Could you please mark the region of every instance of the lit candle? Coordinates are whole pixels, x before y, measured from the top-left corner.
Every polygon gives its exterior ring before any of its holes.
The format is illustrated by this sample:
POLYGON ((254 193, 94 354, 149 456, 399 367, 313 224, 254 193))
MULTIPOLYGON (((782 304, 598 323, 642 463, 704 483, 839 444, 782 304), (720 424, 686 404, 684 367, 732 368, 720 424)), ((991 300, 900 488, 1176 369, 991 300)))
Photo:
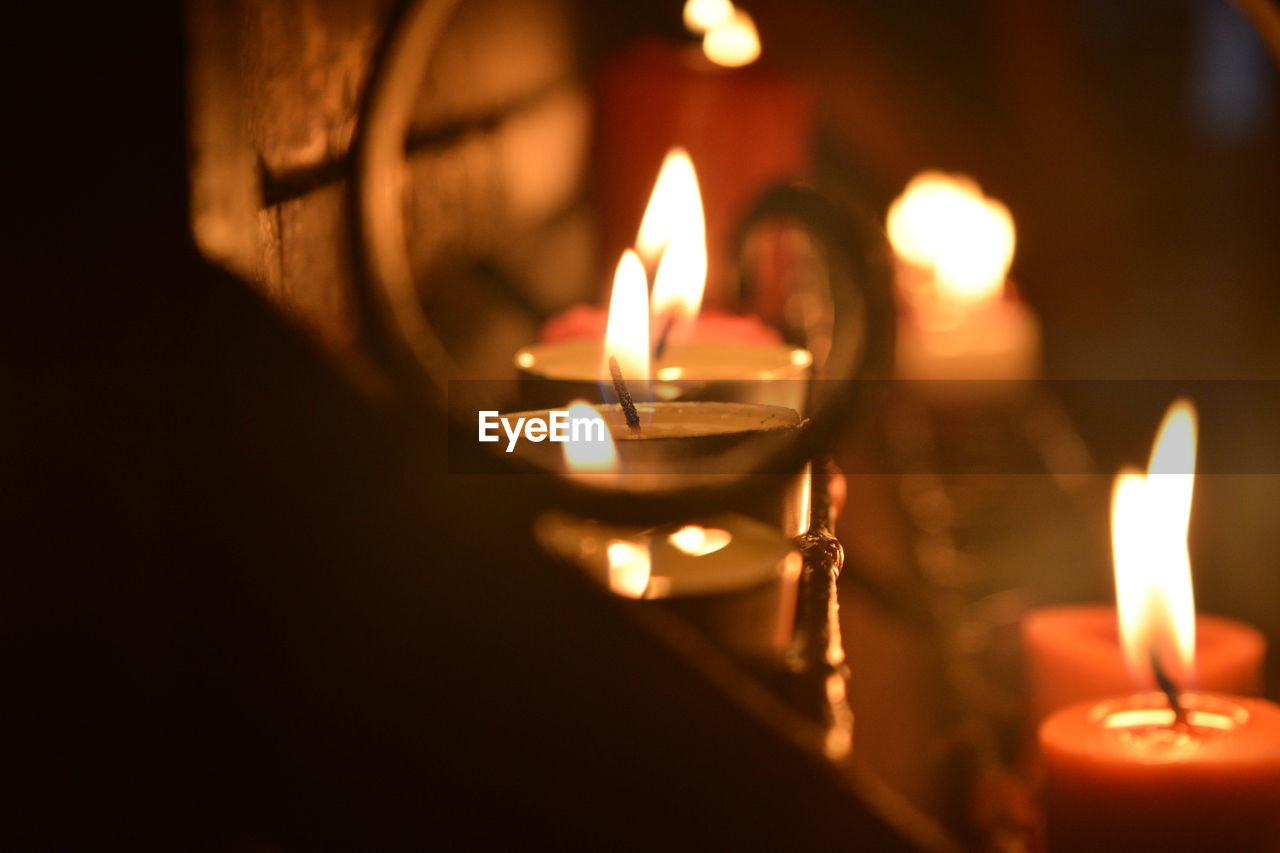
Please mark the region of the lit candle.
POLYGON ((977 386, 947 385, 947 380, 1026 380, 1039 374, 1040 327, 1032 311, 1008 289, 1006 278, 1014 250, 1015 232, 1011 216, 1003 204, 983 196, 977 185, 968 179, 928 171, 915 177, 889 209, 886 227, 897 258, 897 290, 900 304, 896 370, 899 379, 930 380, 929 393, 959 396, 1003 387, 992 382, 977 386))
POLYGON ((688 156, 679 150, 671 152, 658 178, 636 240, 636 250, 626 250, 615 275, 609 311, 579 306, 547 323, 542 343, 520 349, 514 360, 522 379, 522 394, 527 405, 553 405, 570 397, 599 398, 596 387, 601 379, 601 346, 608 346, 606 331, 644 323, 644 332, 629 334, 653 352, 649 363, 622 371, 637 383, 652 379, 654 397, 665 400, 697 398, 764 402, 801 409, 813 359, 809 351, 782 343, 777 332, 753 317, 735 317, 701 310, 707 271, 706 239, 696 173, 688 156), (646 308, 634 294, 647 292, 646 266, 655 271, 653 291, 646 308))
MULTIPOLYGON (((537 466, 563 474, 588 472, 594 480, 635 491, 666 491, 697 486, 741 475, 732 469, 689 472, 690 463, 707 464, 748 441, 764 452, 793 440, 806 423, 793 409, 755 404, 709 402, 641 403, 636 406, 641 426, 639 432, 631 431, 619 406, 576 402, 568 407, 568 418, 592 418, 603 422, 602 437, 614 450, 602 451, 595 431, 581 431, 580 436, 591 435, 591 440, 567 441, 559 445, 544 441, 519 443, 515 451, 537 466), (602 452, 607 462, 588 468, 585 461, 602 452)), ((810 521, 811 469, 807 465, 798 473, 769 473, 752 475, 730 509, 766 522, 789 537, 807 532, 810 521)), ((499 416, 513 429, 521 422, 549 422, 550 409, 508 413, 499 416)))
POLYGON ((1039 739, 1045 770, 1046 841, 1049 851, 1258 851, 1280 851, 1280 707, 1262 700, 1211 694, 1181 694, 1182 718, 1178 720, 1163 694, 1140 694, 1129 698, 1075 705, 1051 716, 1040 728, 1039 739))
POLYGON ((1280 849, 1280 707, 1261 700, 1198 691, 1196 623, 1186 533, 1193 489, 1196 430, 1194 410, 1181 400, 1171 407, 1158 434, 1146 474, 1126 470, 1117 477, 1113 499, 1113 541, 1120 637, 1125 660, 1136 685, 1158 684, 1160 691, 1072 705, 1049 716, 1039 727, 1039 743, 1045 781, 1046 832, 1049 850, 1201 850, 1272 851, 1280 849))
POLYGON ((596 182, 606 251, 617 252, 631 241, 648 188, 646 180, 672 146, 683 146, 700 165, 706 202, 713 303, 721 305, 724 263, 739 221, 762 192, 773 184, 804 178, 809 174, 815 98, 808 86, 760 65, 761 44, 750 16, 727 0, 690 0, 684 11, 686 26, 703 41, 700 48, 648 40, 633 46, 602 67, 596 78, 596 163, 601 179, 596 182))
POLYGON ((1142 604, 1170 587, 1167 582, 1158 585, 1151 571, 1176 567, 1179 582, 1167 610, 1176 609, 1191 626, 1176 657, 1180 671, 1175 673, 1201 689, 1240 694, 1260 693, 1265 642, 1261 633, 1246 624, 1224 618, 1193 613, 1190 566, 1186 542, 1194 475, 1195 447, 1195 417, 1190 404, 1182 400, 1170 408, 1156 438, 1146 476, 1133 471, 1123 472, 1117 480, 1113 502, 1113 542, 1118 608, 1102 604, 1036 609, 1023 620, 1022 631, 1028 668, 1029 706, 1033 721, 1072 703, 1125 692, 1135 684, 1144 689, 1155 688, 1148 662, 1123 649, 1142 649, 1146 644, 1141 637, 1122 647, 1121 636, 1140 632, 1142 604), (1193 681, 1188 662, 1193 656, 1196 664, 1193 681))

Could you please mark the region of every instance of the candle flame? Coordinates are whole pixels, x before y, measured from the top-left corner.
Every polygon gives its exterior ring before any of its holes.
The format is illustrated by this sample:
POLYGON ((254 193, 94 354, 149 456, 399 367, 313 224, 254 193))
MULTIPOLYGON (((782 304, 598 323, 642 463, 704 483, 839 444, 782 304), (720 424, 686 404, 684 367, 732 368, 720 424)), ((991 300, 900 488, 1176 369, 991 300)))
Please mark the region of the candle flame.
POLYGON ((993 300, 1002 292, 1015 247, 1015 227, 1008 209, 998 201, 985 197, 976 183, 968 177, 928 171, 915 176, 888 211, 887 228, 891 242, 898 257, 932 274, 933 298, 970 306, 993 300))
POLYGON ((650 313, 658 324, 665 324, 668 319, 687 320, 695 318, 699 312, 706 284, 707 256, 705 218, 696 171, 687 152, 679 147, 670 150, 665 158, 641 224, 636 243, 639 255, 649 264, 657 263, 650 313))
POLYGON ((672 147, 665 156, 644 214, 636 240, 636 249, 643 261, 650 266, 658 262, 663 252, 676 236, 686 232, 702 236, 705 244, 705 227, 702 201, 695 169, 688 152, 680 147, 672 147))
POLYGON ((734 4, 729 0, 687 0, 683 10, 683 19, 686 27, 690 32, 700 35, 704 34, 711 29, 725 23, 732 18, 734 11, 734 4))
POLYGON ((615 444, 606 422, 596 409, 584 400, 575 400, 568 405, 568 437, 561 447, 566 468, 571 472, 596 474, 611 473, 618 470, 619 460, 615 444))
POLYGON ((1170 407, 1158 432, 1146 474, 1130 469, 1121 472, 1115 482, 1112 504, 1113 557, 1121 639, 1129 669, 1137 682, 1150 684, 1152 659, 1156 659, 1181 689, 1194 683, 1195 614, 1187 536, 1193 487, 1197 429, 1195 411, 1189 401, 1179 400, 1170 407))
POLYGON ((634 251, 626 250, 623 255, 616 270, 607 321, 604 350, 600 370, 600 377, 605 384, 611 381, 609 362, 610 357, 616 358, 623 377, 633 382, 643 383, 649 376, 649 314, 647 281, 643 265, 634 251))
POLYGON ((642 598, 649 585, 651 573, 651 558, 648 547, 624 540, 612 540, 607 544, 608 580, 610 589, 617 594, 631 598, 642 598))
POLYGON ((706 31, 703 37, 703 51, 709 60, 718 65, 726 67, 739 67, 751 64, 761 55, 761 43, 752 17, 743 10, 735 8, 730 18, 716 24, 706 31))
POLYGON ((661 323, 671 316, 681 321, 697 318, 704 293, 708 266, 705 236, 700 233, 681 232, 674 237, 663 254, 656 273, 651 302, 652 315, 661 323))
POLYGON ((702 556, 720 551, 730 543, 732 536, 728 531, 717 528, 709 528, 690 524, 682 527, 668 535, 668 540, 673 547, 690 556, 702 556))

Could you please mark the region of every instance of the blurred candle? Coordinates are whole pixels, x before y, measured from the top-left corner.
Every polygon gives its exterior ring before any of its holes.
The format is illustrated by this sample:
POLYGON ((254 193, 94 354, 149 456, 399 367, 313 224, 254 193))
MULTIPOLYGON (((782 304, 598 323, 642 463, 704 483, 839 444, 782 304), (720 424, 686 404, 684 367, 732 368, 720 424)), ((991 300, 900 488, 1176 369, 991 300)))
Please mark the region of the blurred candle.
POLYGON ((758 196, 771 185, 809 176, 815 98, 809 87, 761 65, 762 46, 751 17, 727 0, 691 0, 684 9, 685 24, 703 40, 700 48, 649 40, 633 46, 602 67, 596 78, 596 184, 606 252, 615 253, 630 243, 638 224, 638 216, 649 189, 647 180, 671 147, 681 146, 699 163, 707 221, 711 302, 719 307, 727 301, 726 263, 738 223, 758 196))
MULTIPOLYGON (((1003 203, 984 197, 976 183, 965 177, 926 172, 915 177, 888 210, 887 227, 897 260, 897 287, 900 309, 896 371, 899 378, 915 380, 1021 380, 1035 377, 1039 371, 1039 323, 1028 307, 1009 291, 1006 276, 1014 253, 1015 231, 1012 218, 1003 203)), ((937 393, 963 394, 973 389, 962 386, 936 385, 937 393)))

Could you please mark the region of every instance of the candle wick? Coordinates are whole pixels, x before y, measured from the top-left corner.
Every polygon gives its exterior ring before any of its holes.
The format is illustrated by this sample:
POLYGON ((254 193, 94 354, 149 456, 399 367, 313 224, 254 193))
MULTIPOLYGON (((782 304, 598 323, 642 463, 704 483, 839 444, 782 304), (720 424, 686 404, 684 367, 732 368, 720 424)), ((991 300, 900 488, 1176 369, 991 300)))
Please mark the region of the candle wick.
POLYGON ((1186 708, 1181 704, 1178 687, 1162 666, 1155 649, 1153 647, 1150 652, 1150 660, 1156 682, 1160 689, 1164 693, 1175 716, 1174 721, 1175 726, 1185 725, 1187 721, 1186 708))
POLYGON ((616 357, 610 356, 609 361, 609 366, 614 386, 628 427, 633 434, 640 434, 640 419, 634 402, 623 377, 616 357))
POLYGON ((656 342, 653 353, 653 357, 655 362, 661 359, 664 353, 671 333, 677 321, 677 315, 673 312, 668 314, 661 332, 656 342))

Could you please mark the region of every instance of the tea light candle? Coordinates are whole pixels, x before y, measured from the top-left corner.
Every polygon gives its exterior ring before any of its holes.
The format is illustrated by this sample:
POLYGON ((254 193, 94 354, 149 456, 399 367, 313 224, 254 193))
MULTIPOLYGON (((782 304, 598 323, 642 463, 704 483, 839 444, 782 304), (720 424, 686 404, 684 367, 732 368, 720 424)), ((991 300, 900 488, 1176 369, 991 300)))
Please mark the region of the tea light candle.
POLYGON ((548 324, 553 340, 520 349, 515 356, 524 406, 552 406, 571 398, 602 399, 597 386, 605 377, 606 353, 629 352, 630 366, 624 365, 624 374, 633 381, 654 383, 645 388, 660 400, 699 399, 768 403, 802 410, 813 360, 809 351, 782 343, 777 334, 755 318, 730 318, 726 315, 703 316, 700 310, 708 267, 701 200, 694 166, 685 151, 670 151, 657 180, 636 240, 637 250, 625 250, 614 277, 608 312, 578 306, 548 324), (648 283, 645 258, 656 268, 653 290, 645 305, 648 283))
POLYGON ((1179 699, 1185 710, 1185 720, 1177 720, 1163 693, 1072 706, 1049 717, 1039 729, 1039 742, 1045 773, 1046 838, 1050 851, 1206 851, 1274 851, 1280 848, 1280 707, 1266 701, 1213 694, 1183 694, 1179 699))
MULTIPOLYGON (((637 434, 629 429, 619 405, 570 405, 570 417, 586 408, 607 425, 608 439, 616 449, 615 475, 610 484, 626 489, 656 491, 684 488, 741 475, 732 470, 688 472, 690 461, 708 462, 748 441, 765 451, 784 442, 793 441, 806 422, 793 409, 753 404, 709 402, 638 404, 641 428, 637 434)), ((810 523, 811 471, 807 465, 800 472, 752 475, 732 509, 770 524, 787 536, 797 536, 807 531, 810 523)), ((540 467, 561 473, 573 472, 574 443, 559 444, 522 442, 515 451, 540 467)), ((549 410, 501 414, 501 418, 513 426, 522 418, 549 421, 549 410)))
POLYGON ((1012 218, 1003 204, 984 196, 971 179, 927 171, 914 178, 888 211, 887 230, 897 258, 897 289, 901 306, 895 370, 900 379, 929 381, 928 393, 938 395, 988 394, 1009 388, 994 381, 967 385, 952 380, 1027 380, 1039 374, 1040 328, 1034 313, 1008 289, 1006 279, 1014 248, 1015 234, 1012 218))
POLYGON ((620 525, 609 525, 559 514, 548 514, 538 519, 534 529, 536 540, 550 553, 576 565, 611 592, 622 597, 650 601, 688 619, 726 648, 750 657, 776 659, 788 647, 794 623, 801 557, 788 539, 762 522, 730 513, 724 513, 690 522, 642 529, 620 525))
MULTIPOLYGON (((670 344, 652 369, 651 394, 660 401, 703 400, 759 403, 803 410, 806 391, 805 383, 812 367, 812 356, 807 350, 782 344, 763 345, 693 342, 670 344)), ((516 353, 515 362, 521 381, 521 398, 525 405, 549 407, 570 398, 601 399, 599 367, 603 351, 602 341, 575 340, 524 347, 516 353)))

